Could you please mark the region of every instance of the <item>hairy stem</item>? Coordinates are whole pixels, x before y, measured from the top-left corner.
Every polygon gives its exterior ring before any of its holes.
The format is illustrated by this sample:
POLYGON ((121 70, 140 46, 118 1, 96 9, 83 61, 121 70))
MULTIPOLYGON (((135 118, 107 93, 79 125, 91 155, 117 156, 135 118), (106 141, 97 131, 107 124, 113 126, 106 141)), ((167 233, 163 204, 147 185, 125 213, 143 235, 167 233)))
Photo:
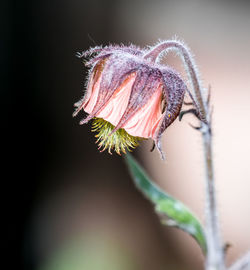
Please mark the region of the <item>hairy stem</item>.
POLYGON ((224 263, 224 255, 223 246, 221 242, 217 212, 215 193, 214 178, 213 166, 212 153, 212 137, 211 128, 209 124, 202 124, 201 133, 202 131, 204 149, 204 153, 206 168, 206 206, 205 210, 206 224, 207 250, 208 250, 206 261, 206 270, 222 270, 225 268, 224 263))
POLYGON ((199 76, 198 70, 191 54, 187 47, 181 42, 174 40, 163 42, 157 45, 143 57, 152 61, 157 61, 159 56, 164 52, 172 51, 176 51, 183 61, 185 69, 189 77, 192 88, 194 102, 201 122, 201 126, 200 130, 202 134, 204 149, 204 156, 206 172, 206 204, 205 208, 206 228, 207 248, 206 267, 205 265, 206 270, 225 270, 224 259, 224 253, 219 230, 219 226, 217 212, 215 193, 212 151, 212 141, 211 120, 209 108, 207 103, 207 99, 204 98, 202 85, 199 76))

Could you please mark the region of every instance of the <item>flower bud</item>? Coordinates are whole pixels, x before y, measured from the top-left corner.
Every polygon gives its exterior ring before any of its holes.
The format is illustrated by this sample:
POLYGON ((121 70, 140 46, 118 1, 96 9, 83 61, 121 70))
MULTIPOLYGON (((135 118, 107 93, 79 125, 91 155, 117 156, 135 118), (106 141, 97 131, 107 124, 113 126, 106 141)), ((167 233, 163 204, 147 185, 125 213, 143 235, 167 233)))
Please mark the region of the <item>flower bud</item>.
POLYGON ((166 128, 176 119, 180 112, 184 96, 186 89, 186 85, 176 71, 167 66, 157 64, 151 60, 144 57, 148 52, 148 50, 143 50, 133 46, 110 46, 102 48, 97 47, 83 53, 79 57, 88 57, 94 54, 85 65, 90 67, 86 92, 83 98, 75 104, 77 108, 72 116, 76 116, 82 108, 89 115, 79 123, 84 124, 94 118, 92 130, 99 132, 96 136, 100 148, 107 149, 111 154, 112 148, 119 154, 137 146, 140 140, 151 138, 160 152, 162 157, 164 157, 161 147, 161 137, 166 128))

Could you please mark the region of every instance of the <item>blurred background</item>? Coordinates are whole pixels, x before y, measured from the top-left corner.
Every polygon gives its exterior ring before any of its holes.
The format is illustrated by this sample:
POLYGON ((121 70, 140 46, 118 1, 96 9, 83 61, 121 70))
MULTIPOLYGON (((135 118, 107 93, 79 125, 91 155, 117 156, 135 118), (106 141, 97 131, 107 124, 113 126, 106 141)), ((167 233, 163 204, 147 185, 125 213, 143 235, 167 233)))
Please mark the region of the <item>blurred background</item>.
MULTIPOLYGON (((1 1, 2 36, 1 53, 2 96, 4 100, 3 129, 3 148, 7 150, 5 156, 11 167, 6 167, 3 205, 7 207, 9 247, 4 248, 11 257, 10 263, 18 262, 18 269, 35 270, 85 270, 109 269, 122 270, 201 269, 204 262, 201 252, 192 238, 175 229, 162 227, 152 207, 135 188, 128 174, 121 157, 98 152, 94 136, 90 130, 90 125, 78 126, 80 118, 72 119, 73 105, 83 94, 86 71, 81 61, 75 57, 75 53, 96 45, 113 43, 136 44, 142 47, 155 44, 159 39, 168 39, 176 35, 187 43, 194 53, 206 88, 210 83, 212 90, 215 171, 219 213, 223 239, 232 244, 227 255, 227 265, 231 263, 250 248, 250 169, 249 165, 250 139, 250 86, 249 82, 250 68, 250 1, 206 1, 198 0, 154 1, 130 0, 124 1, 76 0, 1 1)), ((204 199, 202 144, 199 133, 189 127, 188 123, 196 121, 187 115, 181 123, 176 121, 164 135, 164 148, 168 159, 164 164, 156 152, 150 153, 151 142, 144 143, 134 153, 160 186, 185 203, 204 221, 203 211, 204 199)), ((180 61, 170 55, 163 60, 183 73, 180 61)))

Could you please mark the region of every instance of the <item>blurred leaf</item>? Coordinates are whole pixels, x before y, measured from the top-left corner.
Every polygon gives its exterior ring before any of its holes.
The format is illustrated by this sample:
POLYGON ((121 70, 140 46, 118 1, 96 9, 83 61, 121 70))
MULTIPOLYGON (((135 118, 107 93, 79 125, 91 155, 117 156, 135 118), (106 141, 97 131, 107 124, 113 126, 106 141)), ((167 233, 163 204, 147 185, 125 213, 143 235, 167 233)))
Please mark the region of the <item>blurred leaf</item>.
POLYGON ((38 270, 133 270, 137 269, 135 262, 126 249, 123 248, 119 241, 111 234, 108 235, 100 233, 97 231, 92 232, 94 233, 81 234, 74 236, 76 238, 68 239, 63 245, 59 246, 49 254, 45 260, 38 268, 38 270))
POLYGON ((206 241, 204 232, 202 226, 198 220, 184 204, 169 195, 163 191, 156 185, 153 183, 142 168, 132 156, 128 153, 125 157, 126 162, 133 179, 138 189, 150 200, 154 203, 156 212, 160 214, 163 224, 170 226, 174 226, 179 228, 191 235, 199 244, 204 254, 206 253, 206 241))

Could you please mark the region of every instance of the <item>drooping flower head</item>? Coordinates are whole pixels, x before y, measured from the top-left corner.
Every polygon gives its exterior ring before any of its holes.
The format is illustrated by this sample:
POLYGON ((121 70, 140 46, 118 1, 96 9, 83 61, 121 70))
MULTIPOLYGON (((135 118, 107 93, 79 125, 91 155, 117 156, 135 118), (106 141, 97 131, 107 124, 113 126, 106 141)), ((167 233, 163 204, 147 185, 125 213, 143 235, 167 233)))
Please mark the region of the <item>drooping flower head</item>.
POLYGON ((79 123, 84 124, 93 118, 93 131, 97 132, 97 140, 99 144, 99 148, 103 150, 107 149, 110 153, 113 149, 119 154, 137 146, 140 140, 151 138, 154 142, 156 147, 160 152, 163 159, 163 152, 161 148, 161 136, 166 129, 176 118, 180 112, 186 88, 185 84, 178 73, 173 69, 167 66, 155 63, 155 59, 150 59, 150 50, 142 49, 132 46, 109 46, 105 47, 96 47, 84 52, 77 56, 88 58, 88 61, 84 64, 89 67, 89 74, 87 82, 86 92, 83 98, 75 104, 76 108, 73 116, 77 115, 79 111, 83 109, 89 115, 79 123))

